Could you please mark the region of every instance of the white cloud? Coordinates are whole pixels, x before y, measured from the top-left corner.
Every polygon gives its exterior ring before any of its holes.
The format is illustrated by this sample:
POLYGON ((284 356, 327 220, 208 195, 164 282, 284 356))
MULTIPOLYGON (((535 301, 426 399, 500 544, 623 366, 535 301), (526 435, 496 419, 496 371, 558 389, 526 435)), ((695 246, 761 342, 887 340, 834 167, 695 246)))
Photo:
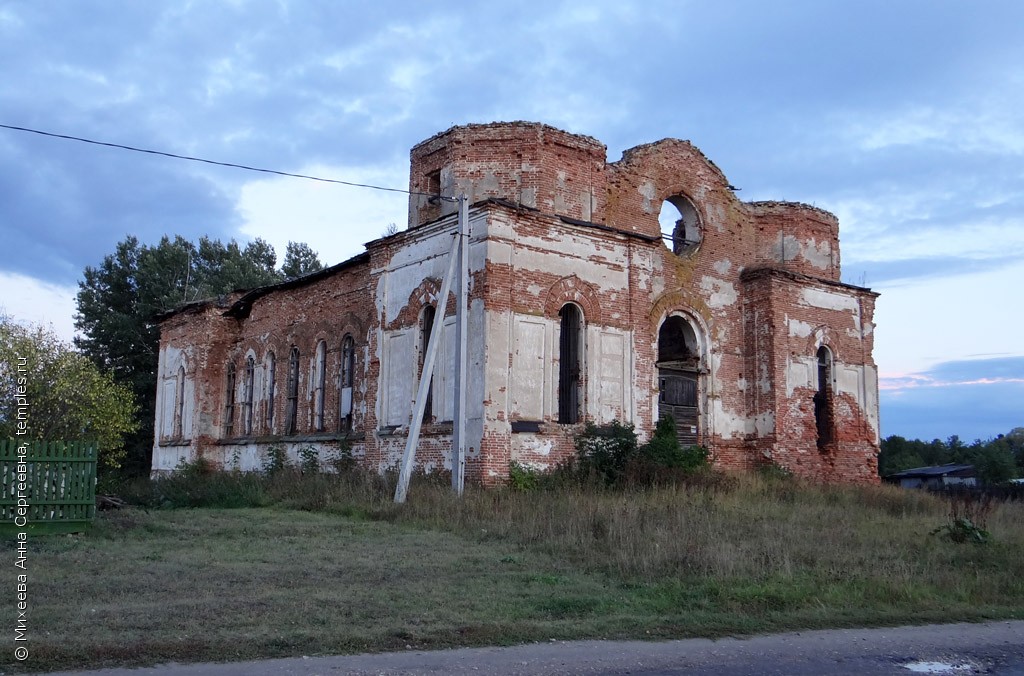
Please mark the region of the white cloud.
POLYGON ((1024 124, 1016 109, 1017 101, 994 99, 984 102, 972 102, 971 107, 940 110, 930 107, 915 107, 893 112, 887 111, 848 125, 847 134, 862 151, 876 151, 898 146, 916 146, 942 144, 946 149, 968 152, 987 152, 1003 155, 1024 153, 1024 124))
POLYGON ((964 194, 951 194, 943 185, 931 189, 903 190, 895 189, 843 198, 821 200, 840 219, 843 259, 864 262, 888 262, 911 259, 954 257, 978 260, 1024 254, 1024 216, 1009 216, 967 217, 954 224, 950 223, 949 209, 981 211, 1002 206, 1014 198, 993 188, 971 185, 960 185, 947 188, 962 190, 964 194))
MULTIPOLYGON (((318 252, 324 265, 335 264, 364 251, 363 244, 380 237, 391 222, 401 230, 406 226, 408 210, 407 194, 281 177, 248 182, 241 190, 237 208, 244 221, 241 232, 250 237, 260 237, 274 245, 280 264, 288 241, 305 242, 318 252)), ((408 184, 408 167, 403 165, 368 167, 335 167, 316 165, 303 167, 298 173, 340 180, 404 189, 408 184)))
POLYGON ((75 333, 73 317, 76 308, 75 300, 78 289, 74 286, 63 286, 51 284, 20 274, 0 271, 0 287, 3 291, 0 297, 0 313, 6 313, 20 323, 38 324, 51 329, 62 339, 70 343, 75 333))
POLYGON ((1014 265, 988 272, 929 279, 886 283, 876 289, 882 294, 877 303, 874 356, 882 378, 897 379, 926 370, 937 363, 973 358, 981 351, 1012 356, 1024 355, 1024 300, 1019 292, 1020 280, 1024 279, 1024 260, 1014 265))

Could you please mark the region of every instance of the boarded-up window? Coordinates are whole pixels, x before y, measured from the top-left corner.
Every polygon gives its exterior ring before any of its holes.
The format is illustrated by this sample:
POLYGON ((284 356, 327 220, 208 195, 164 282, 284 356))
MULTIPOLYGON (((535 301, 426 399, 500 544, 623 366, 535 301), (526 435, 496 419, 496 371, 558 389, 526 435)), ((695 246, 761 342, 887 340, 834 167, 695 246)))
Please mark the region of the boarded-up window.
POLYGON ((560 311, 559 370, 558 396, 559 406, 558 423, 568 424, 577 423, 580 418, 580 413, 582 382, 582 320, 581 313, 578 307, 572 304, 565 304, 560 311))
POLYGON ((160 407, 161 418, 159 431, 161 438, 173 438, 175 429, 174 426, 176 381, 168 378, 163 380, 162 387, 160 407))
POLYGON ((599 422, 604 423, 609 423, 615 420, 625 420, 624 410, 625 406, 625 342, 622 334, 603 332, 600 335, 600 359, 599 390, 597 394, 599 403, 599 422))
POLYGON ((545 365, 548 357, 546 336, 547 332, 545 322, 521 317, 515 322, 512 374, 512 414, 522 420, 542 421, 544 417, 544 394, 546 390, 545 373, 545 365))
POLYGON ((439 351, 435 363, 433 386, 434 393, 433 404, 435 419, 439 421, 451 421, 454 417, 454 399, 456 346, 455 341, 455 316, 450 316, 445 318, 440 330, 440 343, 438 347, 439 351))
POLYGON ((415 377, 414 344, 413 339, 415 334, 412 329, 388 334, 385 338, 385 374, 384 381, 385 389, 384 396, 385 414, 383 422, 385 426, 397 426, 406 425, 410 422, 411 404, 415 377))

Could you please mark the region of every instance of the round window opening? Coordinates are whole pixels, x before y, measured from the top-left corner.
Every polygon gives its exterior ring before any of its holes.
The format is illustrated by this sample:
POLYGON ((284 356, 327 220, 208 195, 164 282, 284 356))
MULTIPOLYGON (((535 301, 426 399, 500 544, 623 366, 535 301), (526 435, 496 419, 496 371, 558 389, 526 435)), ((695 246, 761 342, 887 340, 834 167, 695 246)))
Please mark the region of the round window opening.
POLYGON ((699 246, 702 239, 702 227, 699 214, 691 201, 683 195, 678 195, 669 198, 664 201, 659 217, 663 241, 668 248, 678 255, 683 255, 694 252, 699 246))

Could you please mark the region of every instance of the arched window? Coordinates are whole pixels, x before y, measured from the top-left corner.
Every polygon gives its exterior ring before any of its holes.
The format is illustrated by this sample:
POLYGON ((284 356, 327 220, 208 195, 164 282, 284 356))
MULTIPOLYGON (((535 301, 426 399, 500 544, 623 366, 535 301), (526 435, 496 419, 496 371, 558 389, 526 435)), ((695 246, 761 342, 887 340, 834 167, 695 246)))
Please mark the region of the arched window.
POLYGON ((699 392, 701 349, 697 334, 690 322, 682 316, 674 315, 666 318, 659 330, 658 339, 657 366, 659 391, 658 418, 668 417, 674 420, 678 440, 683 447, 697 444, 699 439, 699 428, 701 416, 699 392))
POLYGON ((817 445, 819 449, 825 448, 832 440, 833 421, 832 416, 832 378, 833 362, 831 350, 822 345, 817 352, 817 362, 818 366, 817 389, 814 396, 814 407, 817 435, 817 445))
POLYGON ((253 431, 253 417, 255 374, 255 360, 253 356, 249 356, 246 361, 246 365, 244 385, 243 414, 243 434, 250 435, 253 431))
MULTIPOLYGON (((422 314, 421 331, 421 343, 420 364, 421 374, 430 342, 430 337, 432 332, 435 319, 435 307, 428 305, 423 308, 422 314)), ((426 421, 432 417, 432 404, 433 376, 431 376, 431 382, 428 389, 424 409, 423 420, 426 421)), ((435 366, 439 361, 435 360, 435 366)))
POLYGON ((179 439, 183 437, 184 397, 185 373, 184 366, 180 366, 177 374, 175 392, 175 404, 173 426, 173 437, 179 439))
POLYGON ((326 342, 322 340, 317 343, 315 358, 314 391, 314 430, 319 431, 324 431, 324 417, 325 407, 324 403, 326 376, 326 342))
POLYGON ((580 310, 575 304, 565 304, 560 311, 559 371, 558 390, 558 423, 570 424, 579 422, 582 398, 582 315, 580 310))
POLYGON ((659 217, 662 231, 662 236, 667 246, 671 241, 671 248, 674 253, 681 255, 689 254, 698 248, 703 238, 703 228, 699 212, 689 198, 682 194, 668 197, 663 204, 659 217))
POLYGON ((226 371, 225 405, 224 410, 224 437, 233 437, 234 431, 235 398, 236 376, 236 368, 234 363, 230 362, 227 366, 226 371))
POLYGON ((298 348, 294 346, 290 350, 287 387, 287 399, 285 429, 285 434, 294 434, 297 429, 297 416, 298 394, 299 378, 300 356, 298 348))
POLYGON ((339 431, 348 432, 352 430, 352 418, 354 383, 355 351, 354 340, 351 335, 346 335, 343 339, 342 343, 341 360, 339 378, 339 431))
POLYGON ((276 356, 272 351, 267 354, 266 361, 266 368, 265 387, 264 391, 266 407, 264 413, 264 419, 265 431, 269 434, 273 434, 274 424, 274 412, 276 397, 276 356))

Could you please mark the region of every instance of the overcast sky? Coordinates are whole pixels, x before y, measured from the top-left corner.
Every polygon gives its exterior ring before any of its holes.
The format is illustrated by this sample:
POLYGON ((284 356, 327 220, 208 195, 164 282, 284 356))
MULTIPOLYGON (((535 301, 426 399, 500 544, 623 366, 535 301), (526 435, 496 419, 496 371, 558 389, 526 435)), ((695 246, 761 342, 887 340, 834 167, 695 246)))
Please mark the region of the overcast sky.
MULTIPOLYGON (((875 358, 881 371, 882 433, 922 438, 987 438, 1024 424, 1024 5, 1016 0, 973 3, 937 0, 613 2, 337 2, 323 0, 0 2, 0 123, 260 167, 401 188, 407 187, 409 147, 457 123, 534 120, 601 139, 612 162, 627 148, 667 137, 689 139, 720 167, 744 200, 779 199, 811 203, 840 217, 843 280, 879 290, 875 358)), ((130 233, 151 244, 164 235, 268 240, 282 256, 288 240, 305 241, 330 265, 355 254, 393 223, 405 227, 407 203, 403 195, 279 178, 0 129, 0 306, 17 319, 47 323, 70 339, 77 281, 130 233)))

